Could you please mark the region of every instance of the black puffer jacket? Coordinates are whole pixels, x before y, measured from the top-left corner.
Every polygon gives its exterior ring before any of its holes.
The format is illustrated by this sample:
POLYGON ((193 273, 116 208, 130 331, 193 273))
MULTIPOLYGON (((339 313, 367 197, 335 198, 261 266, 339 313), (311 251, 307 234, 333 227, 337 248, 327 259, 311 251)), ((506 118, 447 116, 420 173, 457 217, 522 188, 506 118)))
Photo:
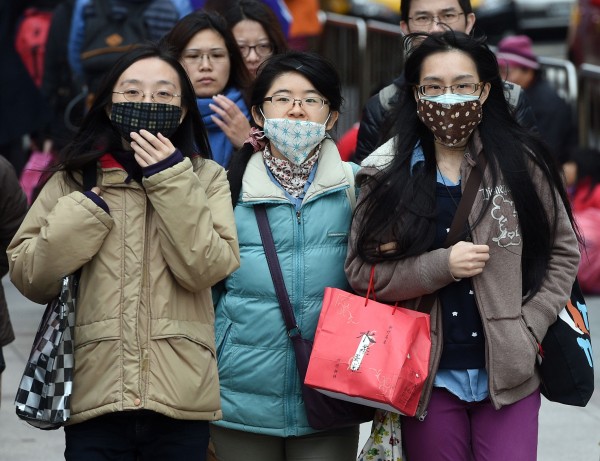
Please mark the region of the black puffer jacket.
MULTIPOLYGON (((384 134, 382 128, 385 124, 386 114, 398 97, 398 89, 405 84, 405 77, 403 72, 393 83, 385 87, 367 101, 364 108, 358 134, 357 145, 352 161, 359 163, 387 140, 383 138, 384 134)), ((509 82, 505 82, 505 91, 508 102, 514 109, 515 118, 523 126, 537 131, 535 116, 523 89, 519 86, 509 82)))
MULTIPOLYGON (((8 271, 8 261, 6 251, 9 243, 19 227, 27 211, 27 203, 25 195, 22 190, 12 166, 4 157, 0 156, 0 280, 8 271)), ((14 340, 14 334, 10 320, 3 288, 0 282, 0 348, 14 340)))

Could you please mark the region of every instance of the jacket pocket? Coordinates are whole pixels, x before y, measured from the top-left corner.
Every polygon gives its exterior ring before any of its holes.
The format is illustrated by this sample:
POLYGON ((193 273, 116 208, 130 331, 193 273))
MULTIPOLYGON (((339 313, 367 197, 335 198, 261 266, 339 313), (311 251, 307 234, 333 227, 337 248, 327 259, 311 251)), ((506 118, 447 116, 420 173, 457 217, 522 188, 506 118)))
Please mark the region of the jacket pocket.
POLYGON ((116 339, 99 339, 90 340, 76 346, 74 353, 73 393, 71 402, 73 415, 120 402, 122 392, 122 366, 120 341, 116 339))
POLYGON ((489 322, 488 337, 490 360, 488 371, 491 373, 495 391, 500 391, 514 388, 528 380, 534 375, 537 355, 537 345, 533 337, 527 328, 521 316, 514 318, 493 320, 489 322))
POLYGON ((216 332, 216 341, 217 359, 217 363, 220 363, 221 357, 222 359, 223 350, 228 341, 228 340, 233 324, 228 318, 223 324, 216 332))
POLYGON ((173 408, 184 409, 188 412, 203 412, 216 411, 220 408, 219 386, 214 343, 214 335, 212 325, 168 319, 156 319, 152 321, 151 339, 149 348, 148 391, 148 398, 173 408))
POLYGON ((333 239, 340 242, 347 243, 349 234, 345 231, 340 231, 338 232, 334 231, 330 231, 326 234, 329 239, 333 239))

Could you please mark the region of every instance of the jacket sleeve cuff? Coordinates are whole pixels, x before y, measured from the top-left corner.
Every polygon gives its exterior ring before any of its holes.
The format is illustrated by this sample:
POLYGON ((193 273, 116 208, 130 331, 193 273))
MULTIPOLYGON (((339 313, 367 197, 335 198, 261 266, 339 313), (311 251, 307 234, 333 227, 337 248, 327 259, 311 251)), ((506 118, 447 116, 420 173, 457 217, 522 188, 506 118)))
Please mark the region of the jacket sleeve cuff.
POLYGON ((92 200, 96 205, 103 209, 106 213, 110 214, 108 205, 107 204, 100 196, 91 191, 87 191, 83 192, 85 196, 92 200))
POLYGON ((176 148, 175 152, 168 157, 154 164, 147 166, 142 169, 144 177, 148 178, 149 177, 166 169, 171 167, 180 162, 183 161, 184 157, 182 153, 176 148))

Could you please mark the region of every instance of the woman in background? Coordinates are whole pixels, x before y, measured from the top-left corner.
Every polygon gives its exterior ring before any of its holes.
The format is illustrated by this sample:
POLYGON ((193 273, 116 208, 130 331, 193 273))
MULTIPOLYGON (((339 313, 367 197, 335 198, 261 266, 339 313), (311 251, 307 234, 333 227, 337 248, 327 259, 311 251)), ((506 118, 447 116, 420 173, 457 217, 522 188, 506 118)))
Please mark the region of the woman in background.
POLYGON ((197 104, 207 131, 214 161, 227 168, 233 152, 240 149, 250 130, 249 113, 245 100, 245 96, 251 80, 236 42, 223 17, 214 11, 196 11, 180 20, 163 40, 174 49, 185 68, 194 87, 197 99, 197 104))
POLYGON ((581 246, 582 254, 578 272, 578 280, 583 293, 600 294, 600 150, 589 148, 578 148, 571 153, 570 158, 563 166, 567 185, 569 191, 574 217, 584 241, 581 246))
POLYGON ((257 0, 241 0, 227 10, 223 14, 234 36, 249 72, 254 79, 258 68, 270 55, 283 53, 287 48, 287 43, 275 14, 265 3, 257 0))

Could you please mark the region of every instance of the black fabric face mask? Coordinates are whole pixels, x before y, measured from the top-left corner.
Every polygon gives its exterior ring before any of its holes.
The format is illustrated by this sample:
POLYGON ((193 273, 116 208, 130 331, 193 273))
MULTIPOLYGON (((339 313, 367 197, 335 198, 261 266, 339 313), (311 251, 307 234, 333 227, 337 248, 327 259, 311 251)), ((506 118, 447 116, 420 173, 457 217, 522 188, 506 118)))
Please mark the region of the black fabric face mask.
POLYGON ((112 108, 110 118, 113 126, 124 139, 131 143, 130 133, 144 129, 155 135, 159 133, 168 138, 176 131, 180 124, 182 113, 181 107, 170 104, 158 103, 132 102, 118 102, 112 104, 112 108))

